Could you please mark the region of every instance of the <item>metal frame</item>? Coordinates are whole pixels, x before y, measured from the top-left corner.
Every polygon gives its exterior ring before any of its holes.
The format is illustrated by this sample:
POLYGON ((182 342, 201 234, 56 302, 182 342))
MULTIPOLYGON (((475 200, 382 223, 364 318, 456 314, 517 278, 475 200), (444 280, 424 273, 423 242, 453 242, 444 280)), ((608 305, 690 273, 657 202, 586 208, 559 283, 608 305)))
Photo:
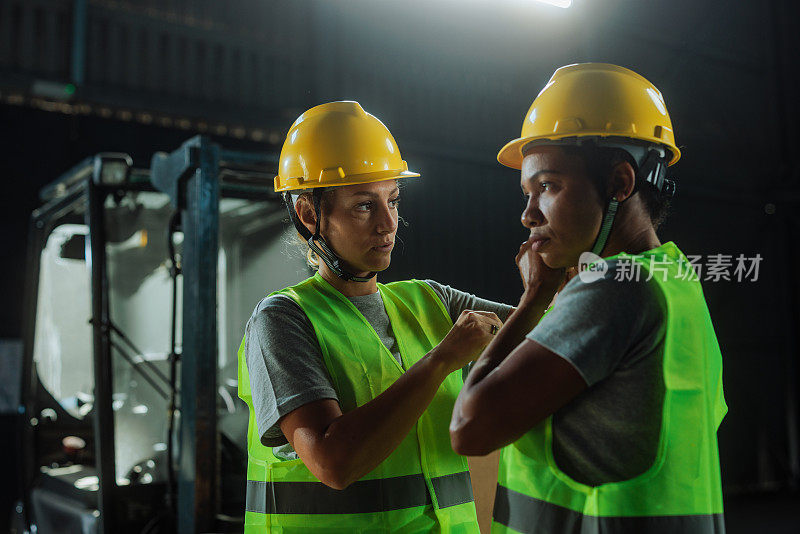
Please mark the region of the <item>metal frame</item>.
POLYGON ((252 165, 278 161, 273 155, 225 151, 205 137, 196 135, 170 154, 158 154, 152 159, 150 180, 155 188, 168 194, 174 206, 179 210, 184 239, 181 272, 183 279, 183 339, 181 361, 180 422, 180 468, 178 473, 177 532, 201 532, 214 530, 220 503, 220 451, 218 438, 216 411, 217 381, 217 268, 219 228, 219 205, 221 196, 280 201, 280 196, 245 184, 221 184, 221 168, 235 169, 247 175, 252 165))
POLYGON ((28 452, 18 469, 22 498, 29 524, 36 521, 30 503, 30 493, 38 474, 35 432, 37 382, 33 367, 33 342, 35 331, 41 251, 52 226, 79 201, 86 206, 85 220, 90 229, 93 356, 95 379, 95 416, 93 420, 97 472, 99 480, 98 503, 102 533, 124 530, 121 499, 141 492, 136 488, 119 487, 116 482, 115 442, 112 403, 111 317, 108 290, 104 204, 107 197, 118 191, 163 191, 180 212, 184 237, 182 265, 183 285, 183 356, 181 360, 181 381, 180 468, 178 474, 177 533, 215 531, 220 501, 220 453, 216 422, 217 368, 217 269, 220 196, 280 202, 280 197, 264 188, 263 165, 277 163, 277 155, 226 151, 206 138, 197 136, 169 154, 157 154, 152 161, 149 184, 140 181, 106 186, 101 179, 103 161, 109 157, 120 158, 119 154, 102 154, 86 159, 43 189, 40 195, 45 204, 31 215, 28 251, 28 276, 25 295, 24 350, 22 395, 26 416, 20 419, 23 450, 28 452))
POLYGON ((217 303, 217 270, 220 190, 218 178, 220 149, 207 138, 198 136, 189 140, 169 155, 157 154, 153 159, 151 167, 151 181, 156 188, 168 194, 173 204, 180 210, 184 237, 182 265, 183 285, 183 325, 191 325, 191 330, 185 328, 181 356, 180 427, 179 431, 181 447, 177 486, 178 490, 177 524, 179 532, 198 532, 214 529, 219 502, 220 463, 216 421, 217 303))

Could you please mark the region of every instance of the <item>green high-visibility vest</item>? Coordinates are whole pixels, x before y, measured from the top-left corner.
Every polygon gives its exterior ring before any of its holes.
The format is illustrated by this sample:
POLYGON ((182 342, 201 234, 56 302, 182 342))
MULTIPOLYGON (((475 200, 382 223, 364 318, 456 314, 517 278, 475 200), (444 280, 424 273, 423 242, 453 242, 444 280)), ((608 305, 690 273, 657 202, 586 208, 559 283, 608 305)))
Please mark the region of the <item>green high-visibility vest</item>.
MULTIPOLYGON (((245 517, 245 533, 344 532, 479 533, 470 479, 466 460, 452 451, 448 427, 456 397, 463 383, 459 372, 451 373, 442 384, 428 407, 400 445, 376 468, 343 490, 335 490, 321 483, 307 468, 301 459, 287 460, 277 457, 261 443, 255 420, 243 342, 239 350, 239 395, 249 406, 247 494, 245 517)), ((398 379, 402 373, 435 347, 452 327, 452 322, 442 302, 425 282, 411 280, 378 286, 403 362, 402 366, 385 347, 372 327, 351 302, 317 274, 299 284, 277 292, 291 297, 303 310, 311 322, 343 412, 347 412, 372 400, 398 379)))
POLYGON ((666 327, 663 366, 665 392, 659 444, 655 461, 645 473, 628 480, 594 486, 582 484, 561 471, 554 460, 552 416, 503 449, 492 526, 492 533, 514 532, 552 534, 573 533, 700 534, 724 532, 723 508, 716 432, 727 410, 723 395, 721 354, 700 284, 685 256, 671 241, 640 255, 632 256, 623 253, 608 259, 625 259, 631 267, 639 264, 641 276, 657 281, 666 301, 666 327))

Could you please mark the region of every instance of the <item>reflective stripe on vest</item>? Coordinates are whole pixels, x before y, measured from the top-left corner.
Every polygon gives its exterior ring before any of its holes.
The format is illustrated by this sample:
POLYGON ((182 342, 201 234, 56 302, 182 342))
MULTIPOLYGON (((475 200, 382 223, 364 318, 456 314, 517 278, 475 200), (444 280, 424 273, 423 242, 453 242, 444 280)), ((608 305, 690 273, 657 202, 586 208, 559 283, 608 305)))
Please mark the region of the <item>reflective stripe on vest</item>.
POLYGON ((493 532, 517 531, 521 532, 636 533, 682 532, 716 534, 724 532, 723 509, 717 441, 717 430, 727 409, 722 388, 722 357, 701 287, 689 262, 673 242, 669 242, 636 256, 622 254, 605 260, 619 259, 630 263, 627 270, 653 281, 661 292, 666 308, 663 366, 665 391, 658 451, 652 464, 647 471, 630 479, 590 486, 573 479, 559 468, 553 450, 553 416, 549 417, 503 449, 498 478, 498 487, 493 532))
POLYGON ((575 511, 534 498, 498 485, 493 512, 493 521, 524 534, 599 534, 608 532, 638 534, 705 534, 709 532, 725 533, 723 514, 710 514, 632 517, 607 517, 587 516, 575 511))
MULTIPOLYGON (((339 491, 318 482, 269 482, 247 481, 246 511, 258 513, 283 514, 347 514, 380 512, 433 504, 424 477, 420 474, 380 479, 360 480, 339 491)), ((468 471, 431 479, 441 509, 473 501, 472 489, 468 471)))

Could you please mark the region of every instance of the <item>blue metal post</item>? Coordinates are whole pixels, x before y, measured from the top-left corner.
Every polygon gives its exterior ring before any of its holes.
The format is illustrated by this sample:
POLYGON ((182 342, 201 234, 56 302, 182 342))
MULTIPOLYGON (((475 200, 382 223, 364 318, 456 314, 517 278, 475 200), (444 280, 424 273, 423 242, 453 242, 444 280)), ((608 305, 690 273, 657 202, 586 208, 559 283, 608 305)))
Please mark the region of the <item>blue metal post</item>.
POLYGON ((205 532, 213 529, 217 504, 217 482, 218 462, 216 402, 217 391, 217 274, 219 219, 218 147, 205 138, 197 138, 198 168, 185 182, 185 207, 182 216, 184 234, 183 257, 183 346, 181 360, 181 465, 178 481, 179 532, 205 532))
POLYGON ((98 507, 100 514, 100 533, 115 533, 116 513, 114 508, 118 492, 116 481, 114 418, 112 403, 113 384, 112 375, 111 347, 109 337, 109 298, 106 256, 106 239, 104 209, 104 203, 107 193, 98 186, 100 165, 96 164, 94 179, 88 180, 88 201, 87 224, 90 230, 93 346, 94 372, 94 422, 96 465, 99 480, 98 507))
POLYGON ((180 208, 184 237, 182 254, 183 298, 180 405, 180 459, 178 481, 177 531, 183 533, 207 532, 214 530, 218 506, 219 458, 216 407, 217 385, 217 274, 219 220, 219 147, 205 137, 194 137, 171 155, 155 155, 151 169, 151 180, 157 188, 168 193, 176 206, 180 208))

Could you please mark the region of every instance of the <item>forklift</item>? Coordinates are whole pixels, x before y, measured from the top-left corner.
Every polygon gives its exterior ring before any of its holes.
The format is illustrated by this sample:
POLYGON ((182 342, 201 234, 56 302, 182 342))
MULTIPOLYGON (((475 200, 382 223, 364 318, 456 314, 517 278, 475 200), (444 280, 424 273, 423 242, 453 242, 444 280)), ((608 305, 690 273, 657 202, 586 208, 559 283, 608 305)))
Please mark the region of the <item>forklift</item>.
POLYGON ((206 137, 196 136, 169 153, 155 153, 148 168, 135 168, 130 155, 107 152, 89 157, 40 191, 42 205, 31 214, 25 291, 20 429, 22 460, 17 467, 21 498, 12 511, 12 532, 37 534, 180 533, 241 532, 245 507, 248 408, 237 396, 237 350, 248 318, 261 297, 309 276, 302 250, 293 245, 294 233, 286 223, 286 211, 272 185, 279 155, 226 150, 206 137))

